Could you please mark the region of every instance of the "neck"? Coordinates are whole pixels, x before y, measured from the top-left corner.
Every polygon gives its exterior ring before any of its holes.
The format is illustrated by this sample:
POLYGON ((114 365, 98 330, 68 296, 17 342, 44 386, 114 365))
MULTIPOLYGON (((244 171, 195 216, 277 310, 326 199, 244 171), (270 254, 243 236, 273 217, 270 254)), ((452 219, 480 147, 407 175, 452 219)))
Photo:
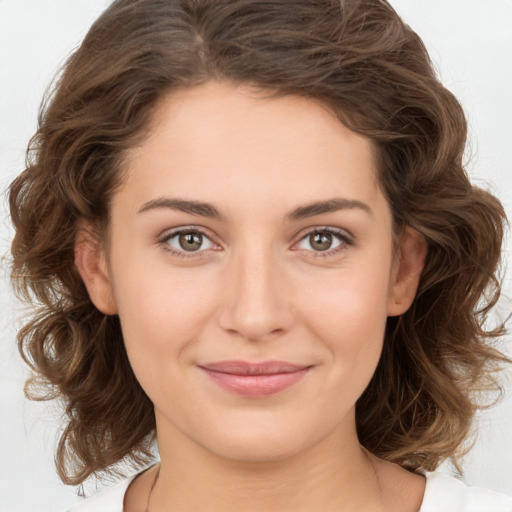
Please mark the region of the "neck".
POLYGON ((374 511, 383 509, 378 473, 371 457, 360 447, 354 427, 348 436, 338 431, 311 448, 276 460, 255 461, 229 460, 204 449, 188 439, 174 435, 167 435, 160 429, 158 434, 161 465, 158 480, 152 492, 149 510, 153 512, 172 510, 177 512, 194 510, 252 512, 268 509, 281 511, 342 510, 374 511))

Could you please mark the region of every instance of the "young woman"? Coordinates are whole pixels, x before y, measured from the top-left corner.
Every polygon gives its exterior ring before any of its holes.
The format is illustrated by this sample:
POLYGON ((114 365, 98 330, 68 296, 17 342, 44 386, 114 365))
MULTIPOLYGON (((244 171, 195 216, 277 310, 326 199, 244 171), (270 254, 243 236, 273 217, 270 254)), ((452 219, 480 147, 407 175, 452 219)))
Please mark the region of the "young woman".
POLYGON ((505 216, 498 200, 470 184, 462 164, 467 126, 460 105, 436 78, 421 40, 383 0, 180 0, 118 0, 100 17, 68 64, 41 116, 27 168, 10 186, 11 215, 17 232, 12 246, 14 283, 21 295, 40 306, 19 334, 20 349, 35 372, 31 393, 64 399, 68 420, 57 452, 57 466, 64 483, 77 484, 126 460, 143 471, 74 507, 72 511, 340 511, 512 511, 512 498, 433 472, 441 461, 460 454, 477 407, 476 392, 494 386, 494 371, 508 361, 489 344, 503 329, 487 330, 486 319, 500 292, 496 276, 505 216), (156 464, 150 452, 155 439, 160 457, 156 464))

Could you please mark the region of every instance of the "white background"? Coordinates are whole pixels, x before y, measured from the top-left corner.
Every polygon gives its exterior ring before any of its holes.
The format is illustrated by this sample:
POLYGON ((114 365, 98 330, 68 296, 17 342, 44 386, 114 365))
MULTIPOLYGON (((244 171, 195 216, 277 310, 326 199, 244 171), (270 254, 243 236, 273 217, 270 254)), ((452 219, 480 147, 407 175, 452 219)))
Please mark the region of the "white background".
MULTIPOLYGON (((392 0, 392 4, 404 18, 423 38, 444 81, 463 103, 470 121, 471 148, 469 169, 475 180, 498 195, 512 218, 512 0, 392 0)), ((0 190, 4 192, 12 178, 22 170, 26 143, 35 130, 38 106, 44 90, 59 66, 82 39, 91 23, 108 4, 108 0, 0 0, 0 190)), ((15 347, 15 324, 21 310, 9 291, 7 256, 11 234, 4 199, 0 207, 0 422, 0 512, 53 512, 65 509, 75 501, 75 489, 64 487, 57 477, 52 463, 60 412, 56 405, 32 403, 24 399, 22 389, 26 373, 15 347)), ((478 442, 464 463, 465 477, 468 482, 512 493, 512 388, 508 382, 506 398, 496 407, 482 414, 478 423, 478 442)), ((502 311, 512 311, 510 271, 505 278, 505 296, 501 302, 502 311)), ((512 261, 510 247, 505 260, 512 261)))

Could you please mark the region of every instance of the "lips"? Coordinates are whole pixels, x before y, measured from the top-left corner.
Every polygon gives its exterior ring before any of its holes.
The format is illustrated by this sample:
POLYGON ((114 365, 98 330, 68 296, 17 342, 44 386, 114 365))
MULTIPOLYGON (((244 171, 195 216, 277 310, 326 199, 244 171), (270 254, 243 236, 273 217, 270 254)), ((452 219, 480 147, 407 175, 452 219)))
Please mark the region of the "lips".
POLYGON ((264 397, 281 392, 299 382, 312 367, 305 365, 299 365, 287 362, 277 361, 269 361, 257 363, 251 363, 243 361, 222 361, 199 365, 199 367, 213 382, 226 391, 248 397, 264 397))

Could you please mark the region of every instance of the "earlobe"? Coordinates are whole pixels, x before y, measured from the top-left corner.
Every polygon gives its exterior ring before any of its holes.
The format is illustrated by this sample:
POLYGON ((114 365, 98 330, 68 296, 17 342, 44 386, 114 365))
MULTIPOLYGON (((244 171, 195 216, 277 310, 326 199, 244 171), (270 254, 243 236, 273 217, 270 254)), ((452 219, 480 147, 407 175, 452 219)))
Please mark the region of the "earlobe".
POLYGON ((85 222, 81 222, 76 235, 74 252, 75 260, 75 264, 86 287, 90 298, 94 305, 103 313, 107 315, 112 315, 117 314, 117 307, 113 297, 111 284, 107 266, 104 248, 93 233, 93 230, 89 224, 85 222))
POLYGON ((395 267, 392 272, 388 302, 388 316, 397 316, 403 314, 411 305, 415 297, 424 265, 427 253, 427 244, 424 238, 415 230, 407 226, 401 236, 396 258, 395 267))

